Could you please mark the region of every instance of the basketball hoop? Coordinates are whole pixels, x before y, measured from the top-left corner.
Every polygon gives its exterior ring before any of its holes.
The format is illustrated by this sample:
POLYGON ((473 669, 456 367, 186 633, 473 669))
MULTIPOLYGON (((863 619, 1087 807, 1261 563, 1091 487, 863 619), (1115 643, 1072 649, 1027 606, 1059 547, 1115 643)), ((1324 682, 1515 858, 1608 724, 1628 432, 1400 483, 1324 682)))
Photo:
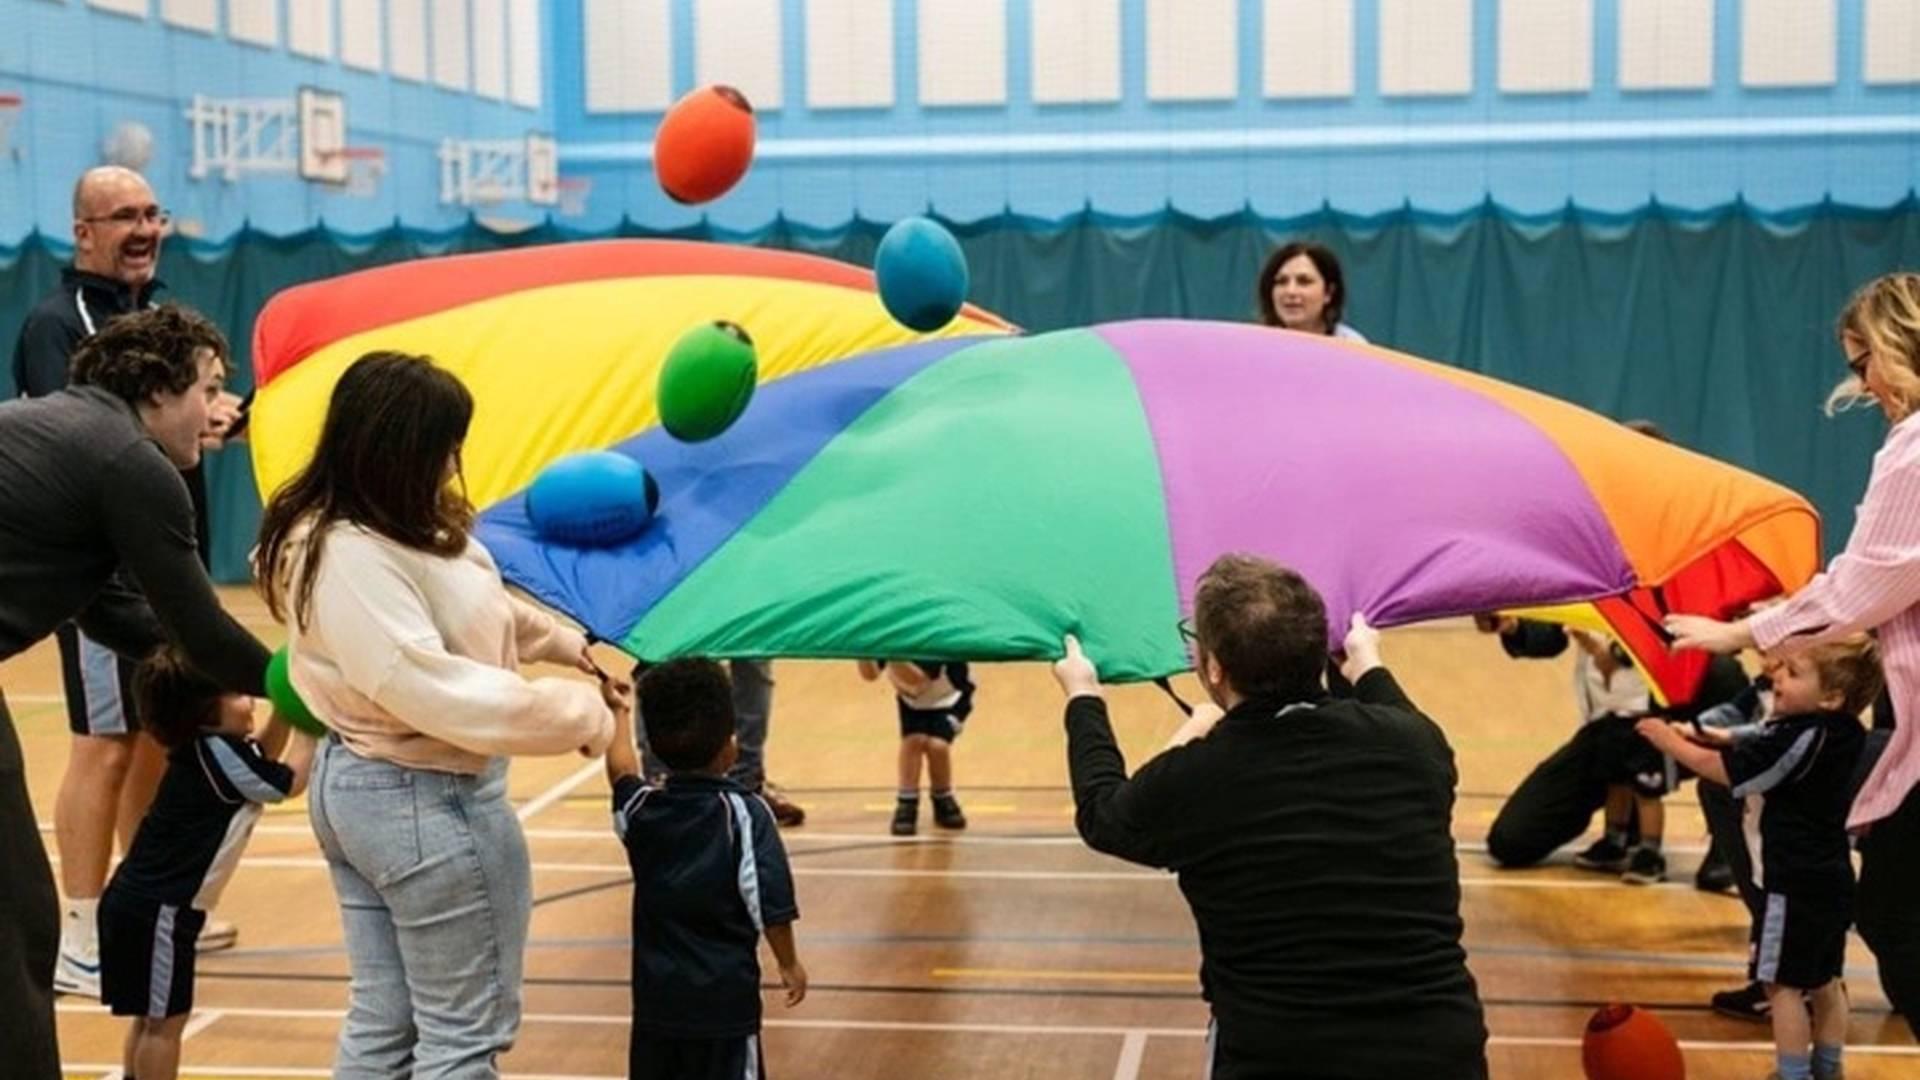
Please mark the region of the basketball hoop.
MULTIPOLYGON (((18 94, 8 93, 0 93, 0 153, 8 153, 10 148, 10 138, 14 125, 24 106, 24 97, 18 94)), ((17 160, 21 156, 18 147, 12 147, 11 156, 17 160)))
POLYGON ((558 197, 558 210, 560 215, 566 217, 578 217, 585 214, 593 183, 592 178, 577 176, 561 176, 556 182, 558 197))
POLYGON ((377 195, 381 180, 387 169, 385 151, 377 147, 365 146, 348 146, 336 151, 323 152, 320 156, 329 161, 344 159, 347 165, 347 176, 343 192, 351 197, 366 198, 377 195))

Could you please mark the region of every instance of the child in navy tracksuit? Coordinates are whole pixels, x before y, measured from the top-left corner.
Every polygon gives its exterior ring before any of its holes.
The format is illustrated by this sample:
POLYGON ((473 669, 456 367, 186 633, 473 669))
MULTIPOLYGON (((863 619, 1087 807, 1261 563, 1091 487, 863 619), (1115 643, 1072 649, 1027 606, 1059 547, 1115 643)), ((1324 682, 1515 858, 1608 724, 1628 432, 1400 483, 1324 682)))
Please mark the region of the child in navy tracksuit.
POLYGON ((639 704, 649 746, 672 772, 658 787, 641 779, 630 709, 615 709, 616 733, 605 762, 613 789, 614 825, 625 847, 634 878, 631 975, 633 1012, 628 1071, 634 1080, 735 1080, 766 1077, 760 1041, 761 1009, 758 940, 764 934, 778 964, 789 1007, 804 999, 808 976, 797 957, 791 925, 798 917, 790 868, 771 810, 762 798, 726 777, 738 752, 730 683, 724 670, 713 661, 682 658, 649 669, 639 684, 639 704))
POLYGON ((103 894, 98 909, 102 999, 114 1015, 134 1017, 125 1045, 123 1067, 126 1080, 170 1080, 177 1076, 182 1034, 192 1011, 197 936, 234 870, 263 806, 298 794, 305 789, 316 743, 311 736, 293 731, 276 715, 258 744, 253 739, 253 699, 225 691, 166 648, 140 666, 133 681, 137 708, 151 734, 169 749, 169 764, 154 801, 103 894))
POLYGON ((964 829, 967 823, 953 790, 951 745, 960 735, 971 712, 974 689, 966 662, 914 662, 861 660, 858 667, 863 678, 871 682, 886 674, 896 694, 901 737, 898 765, 898 796, 891 831, 894 836, 912 836, 917 830, 920 778, 924 761, 928 779, 935 823, 943 829, 964 829))
POLYGON ((1745 804, 1744 831, 1751 860, 1753 885, 1764 895, 1751 929, 1751 976, 1767 988, 1780 1080, 1838 1080, 1849 1009, 1841 981, 1854 884, 1846 823, 1865 734, 1858 717, 1878 694, 1883 680, 1874 642, 1862 634, 1768 661, 1766 676, 1771 684, 1771 712, 1764 722, 1744 727, 1671 726, 1654 718, 1639 721, 1641 735, 1700 775, 1729 787, 1745 804))

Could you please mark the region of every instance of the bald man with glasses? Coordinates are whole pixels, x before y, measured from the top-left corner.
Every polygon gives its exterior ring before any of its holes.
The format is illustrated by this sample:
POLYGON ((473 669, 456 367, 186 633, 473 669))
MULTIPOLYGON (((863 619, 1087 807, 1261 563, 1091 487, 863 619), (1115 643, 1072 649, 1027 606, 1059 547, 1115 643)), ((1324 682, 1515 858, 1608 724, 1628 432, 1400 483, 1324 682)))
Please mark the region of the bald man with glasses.
MULTIPOLYGON (((73 744, 54 812, 64 906, 56 990, 97 999, 100 985, 94 911, 105 884, 117 830, 123 850, 146 812, 166 763, 158 744, 139 736, 140 724, 130 705, 134 659, 119 656, 67 623, 56 632, 73 744)), ((157 277, 159 257, 171 220, 142 175, 121 167, 101 167, 84 172, 73 189, 73 264, 63 269, 59 284, 34 307, 23 326, 13 355, 13 375, 19 395, 40 398, 67 387, 70 359, 81 342, 117 317, 151 307, 163 285, 157 277)), ((201 443, 211 450, 239 433, 246 418, 240 398, 224 393, 211 409, 211 425, 201 443)), ((206 486, 200 465, 184 471, 192 498, 202 563, 208 560, 206 486)), ((222 936, 211 925, 201 947, 231 945, 231 925, 222 936)))

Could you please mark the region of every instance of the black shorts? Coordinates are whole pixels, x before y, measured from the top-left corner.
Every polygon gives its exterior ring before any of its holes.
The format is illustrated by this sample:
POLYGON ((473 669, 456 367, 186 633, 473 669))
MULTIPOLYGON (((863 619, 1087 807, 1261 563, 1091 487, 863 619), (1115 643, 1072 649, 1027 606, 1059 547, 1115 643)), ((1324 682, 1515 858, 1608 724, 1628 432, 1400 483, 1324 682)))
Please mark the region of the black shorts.
POLYGON ((1663 754, 1635 730, 1637 719, 1608 715, 1590 721, 1590 725, 1602 725, 1594 761, 1600 779, 1610 785, 1630 785, 1638 796, 1660 798, 1676 789, 1680 781, 1691 775, 1680 768, 1673 759, 1663 754))
POLYGON ((766 1074, 759 1035, 715 1039, 685 1039, 655 1036, 636 1030, 630 1034, 629 1080, 765 1080, 766 1074))
POLYGON ((162 1019, 192 1011, 197 940, 206 920, 205 912, 124 895, 109 887, 100 900, 98 919, 102 1001, 114 1015, 162 1019))
POLYGON ((899 704, 900 733, 903 738, 913 735, 923 735, 949 742, 956 740, 964 730, 966 718, 965 712, 957 709, 939 710, 927 710, 911 708, 903 702, 899 704))
POLYGON ((70 731, 77 735, 128 735, 140 730, 132 694, 135 664, 83 635, 73 623, 58 626, 56 631, 70 731))
POLYGON ((1805 990, 1815 990, 1843 974, 1847 931, 1851 923, 1851 891, 1828 896, 1817 893, 1787 895, 1769 891, 1765 895, 1760 917, 1753 923, 1751 935, 1750 975, 1758 981, 1805 990))

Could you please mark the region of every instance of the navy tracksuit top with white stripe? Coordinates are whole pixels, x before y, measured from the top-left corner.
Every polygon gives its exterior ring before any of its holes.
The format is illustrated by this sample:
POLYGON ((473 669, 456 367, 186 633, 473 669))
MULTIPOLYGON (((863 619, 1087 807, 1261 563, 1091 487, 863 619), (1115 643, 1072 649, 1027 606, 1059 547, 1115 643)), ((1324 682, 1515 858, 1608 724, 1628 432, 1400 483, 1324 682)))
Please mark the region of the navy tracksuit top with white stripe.
POLYGON ((209 911, 232 874, 264 804, 283 801, 292 787, 293 774, 285 764, 267 759, 251 738, 208 733, 170 751, 168 770, 126 856, 113 875, 110 888, 120 894, 176 907, 209 911))
POLYGON ((1845 821, 1853 799, 1853 777, 1866 737, 1858 718, 1837 711, 1775 717, 1720 752, 1736 797, 1746 800, 1744 831, 1751 858, 1755 885, 1770 893, 1849 896, 1854 878, 1845 821))
POLYGON ((660 788, 628 776, 614 784, 614 826, 626 849, 634 880, 631 970, 634 1030, 662 1038, 719 1039, 752 1035, 760 1030, 761 1010, 758 940, 765 927, 789 924, 798 918, 791 870, 772 815, 764 800, 729 779, 677 772, 660 788))

